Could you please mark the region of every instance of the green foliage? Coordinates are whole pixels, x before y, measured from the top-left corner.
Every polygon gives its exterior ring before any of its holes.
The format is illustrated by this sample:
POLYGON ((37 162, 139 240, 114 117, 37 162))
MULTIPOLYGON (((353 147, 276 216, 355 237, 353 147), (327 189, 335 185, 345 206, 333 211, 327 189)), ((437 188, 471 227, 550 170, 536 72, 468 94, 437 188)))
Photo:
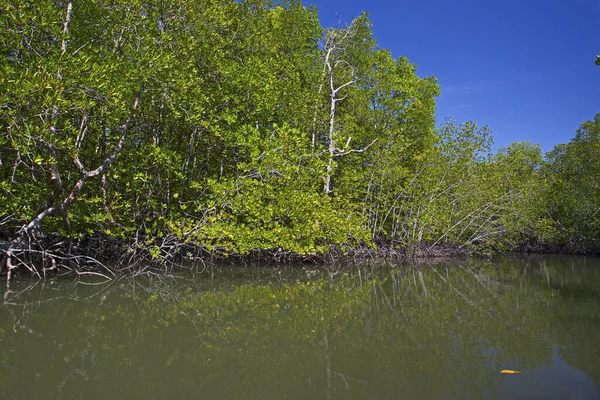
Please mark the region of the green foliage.
POLYGON ((547 174, 552 186, 548 194, 549 200, 549 213, 558 226, 558 231, 555 241, 559 243, 569 243, 575 247, 593 246, 597 247, 600 242, 600 187, 598 183, 600 178, 600 114, 597 114, 593 121, 587 121, 580 126, 575 137, 569 143, 556 146, 552 151, 547 154, 547 174))
POLYGON ((174 233, 180 240, 239 254, 268 248, 308 255, 325 251, 330 245, 371 244, 372 239, 394 240, 405 246, 424 241, 507 249, 525 241, 576 240, 595 243, 598 231, 595 179, 597 154, 597 121, 583 125, 575 141, 552 152, 545 170, 538 147, 520 142, 491 155, 491 132, 472 123, 448 123, 435 130, 435 100, 440 90, 435 77, 420 78, 415 65, 378 47, 367 13, 361 14, 346 27, 322 28, 315 9, 305 8, 299 0, 134 1, 100 0, 73 2, 5 0, 0 7, 0 195, 0 234, 14 236, 22 225, 39 219, 43 231, 78 237, 100 234, 129 238, 138 234, 155 239, 174 233))
POLYGON ((355 244, 366 239, 360 215, 338 212, 341 208, 338 200, 324 195, 320 190, 319 179, 321 170, 320 161, 308 148, 309 141, 303 139, 299 130, 286 126, 275 128, 267 144, 267 148, 251 162, 238 164, 237 179, 208 180, 203 184, 206 191, 204 202, 196 202, 190 206, 203 215, 201 219, 176 220, 170 225, 173 231, 209 248, 226 248, 244 254, 256 249, 283 249, 300 254, 311 254, 325 251, 330 243, 348 243, 355 244))
POLYGON ((495 154, 491 153, 492 140, 489 128, 480 128, 473 122, 456 125, 449 120, 438 132, 439 142, 419 158, 416 172, 407 183, 399 188, 395 201, 381 220, 380 226, 404 243, 412 244, 425 241, 433 244, 447 242, 464 246, 475 246, 482 250, 509 249, 544 234, 550 222, 543 218, 545 210, 544 203, 538 200, 546 192, 540 168, 542 160, 540 147, 526 142, 513 144, 506 149, 501 149, 495 154))

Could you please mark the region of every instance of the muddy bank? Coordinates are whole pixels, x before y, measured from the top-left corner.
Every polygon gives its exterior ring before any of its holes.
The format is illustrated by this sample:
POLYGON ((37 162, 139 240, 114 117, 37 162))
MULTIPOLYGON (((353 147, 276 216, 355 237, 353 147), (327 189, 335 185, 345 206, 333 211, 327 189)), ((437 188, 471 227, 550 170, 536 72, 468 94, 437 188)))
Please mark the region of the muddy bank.
POLYGON ((316 254, 297 254, 280 248, 274 249, 258 249, 246 254, 237 254, 225 248, 209 248, 182 241, 174 235, 169 235, 159 238, 153 238, 138 234, 128 239, 117 238, 104 235, 96 235, 78 239, 71 239, 55 235, 45 235, 23 241, 3 241, 0 250, 0 274, 9 279, 15 276, 31 276, 42 278, 59 274, 96 275, 111 279, 121 275, 154 274, 169 274, 182 268, 199 270, 210 265, 249 265, 254 264, 273 265, 310 264, 322 265, 335 264, 342 265, 356 262, 375 261, 392 262, 412 259, 433 258, 448 258, 469 257, 471 250, 463 246, 445 243, 432 244, 424 243, 406 246, 399 242, 379 240, 373 245, 362 244, 354 247, 347 245, 329 245, 327 252, 316 254))
MULTIPOLYGON (((477 248, 450 243, 421 243, 406 245, 399 241, 379 239, 372 245, 360 244, 356 246, 344 245, 329 245, 327 251, 319 254, 298 254, 280 248, 254 250, 246 254, 238 254, 226 248, 208 248, 181 240, 172 234, 161 237, 149 237, 138 233, 127 239, 113 237, 105 235, 94 235, 75 240, 55 235, 44 235, 26 240, 4 240, 0 242, 0 275, 10 279, 15 276, 32 276, 40 279, 61 274, 96 275, 111 279, 124 275, 151 274, 155 275, 170 274, 182 269, 201 270, 212 265, 251 265, 256 264, 276 266, 298 264, 331 265, 346 265, 358 262, 376 261, 381 262, 420 261, 427 259, 434 261, 465 258, 475 254, 482 254, 477 248)), ((600 248, 571 243, 560 245, 532 244, 521 246, 512 251, 532 253, 600 255, 600 248)))
POLYGON ((538 244, 526 244, 518 247, 515 251, 527 253, 546 254, 582 255, 591 256, 600 256, 600 248, 595 244, 574 243, 552 244, 536 243, 538 244))

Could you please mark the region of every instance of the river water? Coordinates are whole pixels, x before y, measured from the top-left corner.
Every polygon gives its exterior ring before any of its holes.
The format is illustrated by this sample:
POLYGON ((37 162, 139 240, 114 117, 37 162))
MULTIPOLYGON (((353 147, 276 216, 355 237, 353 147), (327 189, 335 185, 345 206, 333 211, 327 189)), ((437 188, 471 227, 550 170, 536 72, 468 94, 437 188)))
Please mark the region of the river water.
POLYGON ((600 258, 506 255, 494 259, 399 265, 368 265, 325 268, 302 266, 291 268, 229 267, 169 278, 130 278, 108 283, 67 279, 39 282, 12 282, 9 289, 0 289, 0 399, 455 399, 600 399, 600 258))

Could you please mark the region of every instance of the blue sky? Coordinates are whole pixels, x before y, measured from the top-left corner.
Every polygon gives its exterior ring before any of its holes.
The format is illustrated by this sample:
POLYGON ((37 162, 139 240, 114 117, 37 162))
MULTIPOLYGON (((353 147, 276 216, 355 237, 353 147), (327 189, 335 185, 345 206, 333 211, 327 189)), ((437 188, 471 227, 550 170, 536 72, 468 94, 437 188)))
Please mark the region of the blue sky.
POLYGON ((348 23, 362 11, 367 11, 373 23, 373 31, 380 47, 390 49, 394 57, 405 56, 419 67, 419 76, 436 76, 442 87, 442 94, 438 99, 438 123, 450 116, 459 122, 472 120, 481 125, 489 125, 493 132, 496 147, 508 145, 512 142, 528 140, 541 145, 544 152, 549 151, 557 144, 569 142, 580 124, 600 113, 600 67, 593 64, 600 51, 600 0, 409 0, 303 0, 306 5, 314 4, 318 8, 322 26, 329 27, 348 23))

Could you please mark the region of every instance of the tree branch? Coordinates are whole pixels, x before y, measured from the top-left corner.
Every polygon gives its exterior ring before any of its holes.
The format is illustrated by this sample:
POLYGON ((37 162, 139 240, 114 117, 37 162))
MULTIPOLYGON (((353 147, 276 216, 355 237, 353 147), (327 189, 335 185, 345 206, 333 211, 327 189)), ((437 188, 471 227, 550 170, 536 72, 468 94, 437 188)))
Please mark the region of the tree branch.
POLYGON ((336 148, 336 153, 333 155, 336 157, 340 157, 345 156, 352 153, 363 153, 365 152, 378 141, 378 137, 369 144, 363 148, 359 149, 353 149, 344 151, 337 149, 336 148))

